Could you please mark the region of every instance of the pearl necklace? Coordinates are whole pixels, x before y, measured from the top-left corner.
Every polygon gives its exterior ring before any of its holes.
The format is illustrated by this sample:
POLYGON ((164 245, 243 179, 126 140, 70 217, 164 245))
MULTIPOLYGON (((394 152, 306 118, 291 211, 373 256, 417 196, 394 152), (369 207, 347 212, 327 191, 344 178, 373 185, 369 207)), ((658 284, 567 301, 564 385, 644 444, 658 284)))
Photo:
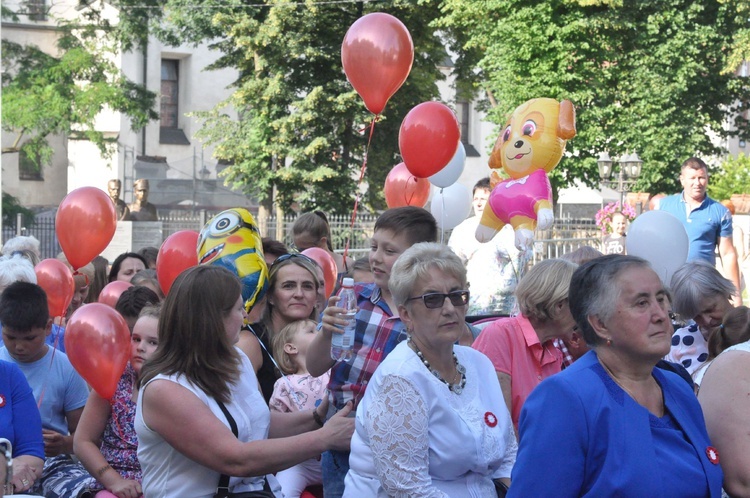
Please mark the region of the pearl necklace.
POLYGON ((451 392, 460 395, 465 387, 467 382, 465 374, 466 370, 464 366, 459 361, 454 351, 452 354, 456 370, 456 374, 451 381, 461 379, 456 382, 450 383, 443 378, 437 370, 432 368, 430 364, 414 342, 410 336, 408 340, 408 345, 414 350, 418 357, 430 372, 439 380, 446 385, 451 392))

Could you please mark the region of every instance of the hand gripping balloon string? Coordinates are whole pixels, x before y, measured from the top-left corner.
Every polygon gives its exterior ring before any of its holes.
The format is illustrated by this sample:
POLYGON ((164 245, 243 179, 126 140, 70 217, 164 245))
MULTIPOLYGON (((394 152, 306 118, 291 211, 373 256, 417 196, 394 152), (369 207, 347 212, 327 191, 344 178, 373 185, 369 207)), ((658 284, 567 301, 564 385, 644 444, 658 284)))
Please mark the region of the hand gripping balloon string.
POLYGON ((368 154, 375 128, 375 124, 379 119, 379 115, 374 115, 371 123, 369 127, 370 130, 363 160, 357 185, 354 204, 350 221, 350 229, 346 236, 343 257, 345 262, 349 251, 350 240, 354 233, 354 227, 356 219, 359 201, 361 197, 360 191, 363 183, 367 165, 368 154))

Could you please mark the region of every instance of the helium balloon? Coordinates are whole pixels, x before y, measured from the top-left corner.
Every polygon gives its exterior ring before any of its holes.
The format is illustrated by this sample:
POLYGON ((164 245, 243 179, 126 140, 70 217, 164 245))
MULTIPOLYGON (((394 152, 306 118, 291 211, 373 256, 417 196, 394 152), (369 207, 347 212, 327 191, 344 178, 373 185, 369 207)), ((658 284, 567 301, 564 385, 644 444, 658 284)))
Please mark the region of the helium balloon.
POLYGON ((37 278, 37 283, 45 292, 47 296, 47 301, 50 317, 64 316, 71 302, 75 292, 75 282, 71 271, 67 265, 56 259, 44 259, 33 268, 37 278))
POLYGON ((403 161, 411 173, 418 178, 427 178, 437 173, 450 162, 456 153, 460 139, 460 133, 458 121, 453 111, 445 105, 439 102, 424 102, 414 107, 406 116, 402 122, 399 133, 399 146, 403 161))
MULTIPOLYGON (((552 208, 552 191, 547 174, 557 166, 564 153, 566 142, 576 135, 575 110, 572 103, 567 100, 559 101, 549 98, 539 98, 529 100, 516 108, 497 140, 490 157, 489 166, 494 170, 502 169, 510 178, 493 186, 488 204, 490 208, 484 210, 475 234, 478 241, 487 242, 507 223, 515 229, 516 246, 520 249, 531 246, 535 228, 545 229, 551 227, 554 222, 554 214, 552 208)), ((498 173, 493 171, 493 177, 498 173)))
POLYGON ((673 273, 687 261, 689 246, 689 239, 685 228, 681 221, 666 211, 653 210, 647 211, 640 215, 631 223, 626 240, 626 246, 627 254, 640 257, 648 261, 666 286, 670 285, 673 273))
POLYGON ((109 197, 103 190, 92 187, 81 187, 70 192, 60 204, 56 215, 55 228, 56 234, 61 247, 68 261, 75 270, 79 269, 89 263, 107 247, 113 238, 116 227, 116 213, 114 204, 109 197))
POLYGON ((100 303, 90 303, 82 306, 72 314, 67 324, 64 339, 66 353, 71 363, 76 370, 99 395, 105 399, 110 399, 114 394, 120 378, 130 357, 130 334, 128 326, 123 317, 110 306, 100 303))
POLYGON ((98 297, 97 302, 110 306, 111 308, 115 308, 118 300, 123 292, 127 289, 133 286, 130 282, 120 281, 114 281, 109 283, 103 288, 98 297))
POLYGON ((409 206, 424 207, 429 197, 430 191, 430 183, 428 180, 416 177, 409 172, 404 163, 400 163, 394 166, 385 179, 384 194, 387 206, 390 208, 409 206))
POLYGON ((414 56, 413 42, 407 28, 396 18, 386 13, 370 13, 354 22, 347 32, 343 40, 341 57, 344 71, 350 83, 362 98, 368 110, 376 115, 381 113, 391 96, 399 89, 406 79, 411 69, 414 56))
POLYGON ((443 189, 432 197, 430 210, 437 222, 438 226, 441 230, 448 230, 455 227, 467 218, 471 211, 472 205, 472 195, 470 190, 459 182, 443 189))
POLYGON ((337 280, 337 267, 334 259, 326 250, 316 247, 311 247, 305 250, 300 253, 315 261, 322 268, 324 277, 325 289, 325 293, 326 297, 330 297, 333 293, 337 280))
POLYGON ((242 284, 242 295, 248 313, 253 305, 263 297, 267 288, 268 276, 268 270, 264 258, 260 232, 251 213, 244 208, 236 208, 223 211, 207 222, 201 231, 198 240, 198 264, 214 264, 225 268, 238 275, 242 284))
POLYGON ((462 142, 459 141, 459 145, 453 157, 448 163, 448 164, 435 174, 429 177, 429 182, 433 185, 440 188, 446 188, 455 183, 460 177, 464 170, 466 155, 465 148, 462 142))
POLYGON ((157 279, 162 290, 165 295, 168 293, 174 281, 181 272, 188 268, 198 265, 198 257, 197 250, 199 233, 191 230, 183 230, 171 234, 162 244, 158 252, 156 263, 157 279))

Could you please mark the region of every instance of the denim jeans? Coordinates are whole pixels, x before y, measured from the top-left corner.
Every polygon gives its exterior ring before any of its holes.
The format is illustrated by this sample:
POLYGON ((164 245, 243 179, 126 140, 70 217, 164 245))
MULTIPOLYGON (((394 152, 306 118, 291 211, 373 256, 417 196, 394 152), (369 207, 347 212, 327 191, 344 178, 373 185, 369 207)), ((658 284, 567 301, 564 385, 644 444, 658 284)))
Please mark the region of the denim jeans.
POLYGON ((344 490, 344 483, 345 477, 349 469, 349 452, 343 452, 331 450, 323 453, 321 458, 324 498, 342 498, 344 490))

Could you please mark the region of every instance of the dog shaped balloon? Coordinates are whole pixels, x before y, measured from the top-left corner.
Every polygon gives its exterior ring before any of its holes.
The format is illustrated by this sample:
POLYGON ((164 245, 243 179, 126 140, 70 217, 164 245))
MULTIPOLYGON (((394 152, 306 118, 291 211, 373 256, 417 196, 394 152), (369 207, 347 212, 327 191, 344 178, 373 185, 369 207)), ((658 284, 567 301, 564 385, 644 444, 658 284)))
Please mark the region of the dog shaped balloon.
MULTIPOLYGON (((489 163, 490 168, 503 170, 511 177, 494 185, 488 201, 489 209, 484 210, 475 234, 478 241, 487 243, 506 224, 512 225, 515 231, 515 243, 520 250, 530 247, 533 241, 533 232, 535 228, 545 229, 551 227, 554 221, 551 186, 547 174, 555 168, 562 157, 567 140, 575 136, 575 111, 572 103, 566 99, 560 102, 550 98, 536 98, 528 101, 516 108, 494 146, 489 163)), ((493 178, 497 180, 497 172, 493 171, 493 178)))

